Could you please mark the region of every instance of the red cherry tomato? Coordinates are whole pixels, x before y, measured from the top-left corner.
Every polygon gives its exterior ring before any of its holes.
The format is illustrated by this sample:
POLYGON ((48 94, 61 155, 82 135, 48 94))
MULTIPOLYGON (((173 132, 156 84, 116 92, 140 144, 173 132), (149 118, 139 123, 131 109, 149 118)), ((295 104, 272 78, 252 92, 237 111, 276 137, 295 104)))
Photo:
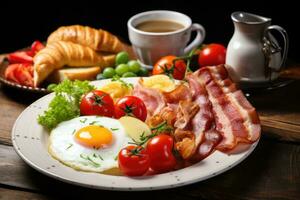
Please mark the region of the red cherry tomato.
POLYGON ((219 44, 212 43, 212 44, 207 45, 200 51, 198 61, 200 67, 206 66, 210 66, 222 64, 225 64, 226 54, 226 49, 223 45, 219 44))
POLYGON ((175 66, 173 63, 174 59, 177 59, 177 57, 172 55, 168 55, 170 56, 165 56, 158 60, 154 66, 152 73, 153 75, 162 74, 172 75, 175 79, 181 80, 184 78, 186 69, 186 64, 184 60, 179 60, 175 61, 175 66))
POLYGON ((114 115, 114 104, 112 99, 109 94, 99 90, 95 90, 86 94, 82 99, 80 105, 80 109, 81 115, 98 115, 102 116, 113 117, 114 115))
POLYGON ((172 152, 174 143, 174 141, 172 137, 168 135, 164 134, 159 135, 152 138, 148 141, 146 149, 148 154, 150 158, 150 168, 156 172, 158 173, 162 173, 167 172, 173 170, 176 164, 176 160, 172 152))
POLYGON ((126 115, 135 117, 143 121, 145 121, 147 116, 147 111, 146 107, 144 103, 140 98, 133 96, 126 96, 122 98, 121 98, 116 102, 115 107, 115 117, 118 118, 119 118, 126 115))
POLYGON ((139 147, 131 145, 121 149, 121 150, 118 155, 118 161, 120 170, 126 175, 129 176, 141 176, 145 174, 148 171, 149 167, 149 157, 147 153, 146 153, 144 149, 141 150, 142 147, 139 147), (136 152, 137 149, 140 152, 136 152))

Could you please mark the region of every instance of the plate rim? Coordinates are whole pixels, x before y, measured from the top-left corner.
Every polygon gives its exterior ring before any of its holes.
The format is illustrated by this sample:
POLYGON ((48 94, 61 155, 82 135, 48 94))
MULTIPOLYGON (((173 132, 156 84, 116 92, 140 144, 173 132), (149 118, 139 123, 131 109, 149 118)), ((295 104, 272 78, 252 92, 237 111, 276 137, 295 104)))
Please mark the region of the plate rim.
MULTIPOLYGON (((206 180, 221 174, 231 169, 239 164, 245 160, 254 150, 257 146, 259 142, 260 138, 253 144, 252 143, 250 148, 246 151, 244 155, 235 162, 226 167, 224 167, 220 170, 218 172, 214 173, 198 178, 191 179, 187 181, 183 182, 175 182, 171 185, 152 186, 144 187, 123 187, 115 186, 111 187, 100 185, 95 185, 79 182, 73 180, 50 171, 42 168, 35 163, 24 155, 21 150, 18 146, 15 139, 14 139, 17 126, 20 121, 25 113, 32 109, 32 106, 37 103, 51 97, 54 93, 50 93, 40 98, 32 103, 22 111, 15 121, 11 133, 11 138, 13 146, 18 155, 30 166, 41 173, 47 176, 61 181, 67 183, 94 189, 101 189, 115 191, 143 191, 158 190, 178 187, 206 180)), ((172 174, 180 171, 179 169, 174 171, 163 174, 153 175, 158 177, 162 175, 168 174, 172 174)), ((96 81, 91 81, 92 84, 96 82, 100 82, 104 80, 100 80, 96 81)), ((55 159, 50 155, 51 159, 55 159)), ((111 175, 105 175, 109 176, 116 177, 111 175)), ((45 151, 49 154, 48 150, 45 151)), ((133 79, 138 79, 137 77, 133 79)), ((62 165, 64 164, 58 162, 62 165)), ((87 173, 92 173, 91 171, 87 173)), ((129 78, 132 79, 134 78, 129 78)))

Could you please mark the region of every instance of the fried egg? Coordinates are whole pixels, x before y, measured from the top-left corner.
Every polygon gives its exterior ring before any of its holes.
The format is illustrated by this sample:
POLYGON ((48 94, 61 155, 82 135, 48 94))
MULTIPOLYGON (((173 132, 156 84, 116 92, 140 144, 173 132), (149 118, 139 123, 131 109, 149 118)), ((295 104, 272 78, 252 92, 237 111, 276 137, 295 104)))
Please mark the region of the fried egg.
POLYGON ((101 172, 118 167, 117 157, 120 150, 124 147, 128 145, 128 142, 132 142, 132 139, 127 135, 123 126, 118 120, 106 117, 90 116, 82 116, 61 123, 54 129, 51 132, 49 142, 49 152, 53 157, 66 165, 78 170, 94 172, 101 172))

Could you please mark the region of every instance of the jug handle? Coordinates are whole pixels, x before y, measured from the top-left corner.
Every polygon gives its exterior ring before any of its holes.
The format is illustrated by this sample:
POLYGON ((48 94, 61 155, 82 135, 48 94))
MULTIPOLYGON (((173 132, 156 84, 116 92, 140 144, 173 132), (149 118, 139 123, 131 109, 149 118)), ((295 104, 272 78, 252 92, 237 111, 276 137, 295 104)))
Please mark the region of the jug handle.
MULTIPOLYGON (((289 45, 289 38, 287 33, 285 29, 284 30, 281 26, 275 25, 270 25, 266 30, 265 35, 272 44, 271 38, 270 40, 268 33, 269 32, 272 30, 276 30, 281 34, 283 38, 284 46, 282 55, 281 62, 279 66, 280 66, 278 70, 272 70, 278 72, 283 68, 283 67, 287 58, 287 56, 289 45)), ((277 46, 276 44, 275 46, 277 46)))

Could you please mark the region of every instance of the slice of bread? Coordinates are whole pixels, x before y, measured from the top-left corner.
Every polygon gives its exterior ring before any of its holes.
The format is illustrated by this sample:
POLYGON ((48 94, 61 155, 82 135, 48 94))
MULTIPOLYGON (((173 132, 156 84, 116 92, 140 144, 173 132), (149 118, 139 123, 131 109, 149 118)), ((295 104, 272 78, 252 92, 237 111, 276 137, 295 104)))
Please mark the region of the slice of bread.
POLYGON ((97 66, 93 66, 95 67, 79 68, 66 68, 55 70, 47 79, 48 82, 57 83, 58 83, 66 79, 73 80, 95 80, 98 73, 99 74, 101 71, 101 67, 97 66))
POLYGON ((106 66, 111 67, 112 67, 116 64, 115 63, 116 54, 108 54, 102 53, 103 57, 103 58, 107 64, 106 65, 106 66))

